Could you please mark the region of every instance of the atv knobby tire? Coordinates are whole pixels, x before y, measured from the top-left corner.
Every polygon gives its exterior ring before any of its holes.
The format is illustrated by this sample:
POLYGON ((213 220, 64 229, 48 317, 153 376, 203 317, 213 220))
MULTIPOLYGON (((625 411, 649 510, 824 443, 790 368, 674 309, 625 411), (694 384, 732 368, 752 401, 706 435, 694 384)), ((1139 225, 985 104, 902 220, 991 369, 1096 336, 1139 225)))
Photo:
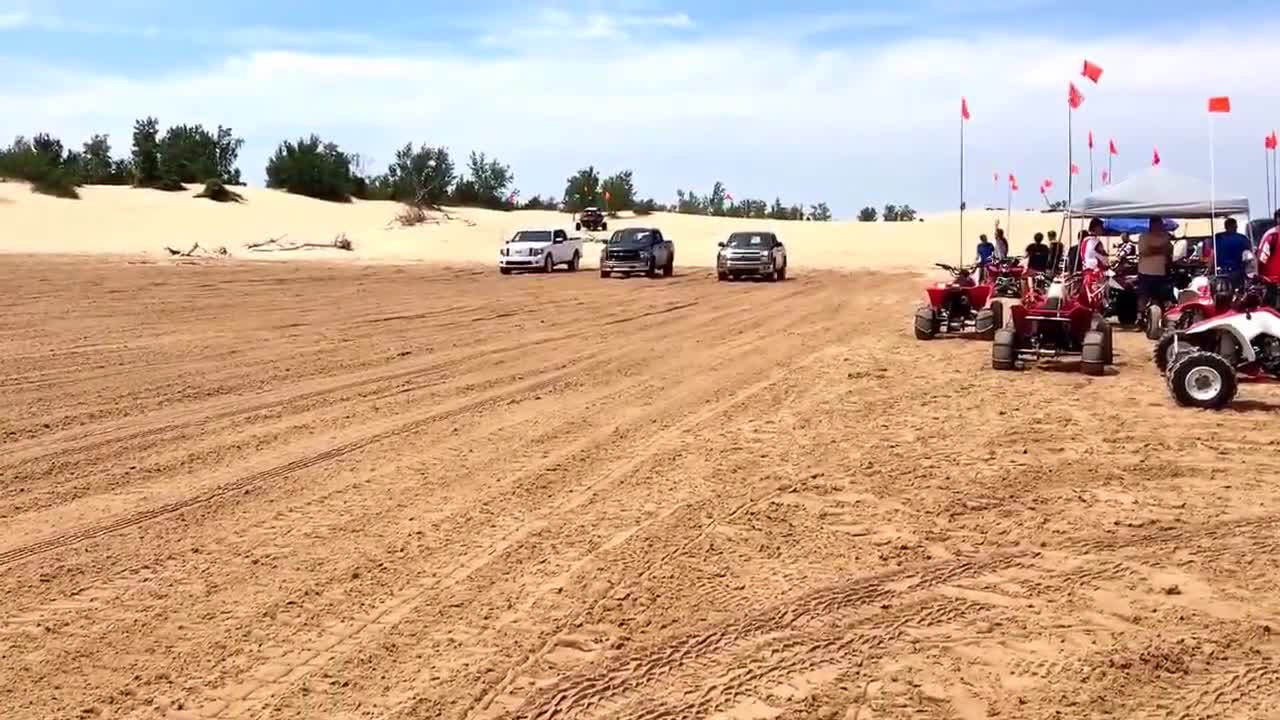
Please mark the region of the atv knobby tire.
POLYGON ((1163 307, 1153 304, 1148 306, 1145 321, 1145 332, 1148 339, 1153 340, 1157 340, 1161 338, 1164 328, 1164 316, 1163 307))
POLYGON ((994 322, 994 328, 999 329, 1005 327, 1005 307, 1003 302, 997 300, 990 303, 990 308, 994 322))
POLYGON ((936 310, 931 306, 923 306, 917 309, 914 319, 914 331, 916 339, 921 340, 929 340, 934 338, 938 331, 938 322, 936 310))
POLYGON ((1153 363, 1162 375, 1167 375, 1169 368, 1177 362, 1173 355, 1173 349, 1178 339, 1177 331, 1168 331, 1160 338, 1153 348, 1152 353, 1152 359, 1153 363))
POLYGON ((1015 331, 1007 328, 999 328, 994 333, 992 348, 992 367, 996 370, 1017 370, 1017 336, 1015 331))
POLYGON ((978 312, 975 318, 975 327, 976 333, 981 339, 988 340, 992 340, 997 327, 995 315, 991 309, 983 309, 978 312))
POLYGON ((1106 366, 1107 342, 1105 333, 1098 331, 1089 331, 1084 338, 1081 353, 1081 369, 1084 374, 1091 376, 1100 376, 1104 374, 1106 366))
POLYGON ((1232 402, 1238 389, 1237 375, 1231 364, 1219 354, 1205 351, 1197 351, 1179 357, 1167 373, 1167 382, 1171 393, 1179 405, 1204 409, 1222 409, 1232 402))

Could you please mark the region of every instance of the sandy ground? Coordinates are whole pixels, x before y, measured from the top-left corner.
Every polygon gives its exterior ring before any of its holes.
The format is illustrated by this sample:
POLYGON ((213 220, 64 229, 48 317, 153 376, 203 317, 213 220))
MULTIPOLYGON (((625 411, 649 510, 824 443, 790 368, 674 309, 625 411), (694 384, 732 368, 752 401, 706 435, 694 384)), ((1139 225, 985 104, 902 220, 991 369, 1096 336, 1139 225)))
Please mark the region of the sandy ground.
MULTIPOLYGON (((80 200, 62 200, 34 194, 22 183, 0 183, 0 252, 165 256, 164 246, 185 250, 197 241, 205 248, 225 247, 235 258, 353 260, 379 262, 427 261, 495 264, 499 246, 519 228, 573 227, 572 215, 537 211, 501 212, 470 209, 449 209, 450 220, 439 216, 436 222, 407 229, 393 222, 403 207, 392 202, 329 203, 259 188, 238 189, 248 200, 242 204, 220 204, 192 197, 197 187, 184 194, 119 187, 82 187, 80 200), (356 244, 354 252, 319 250, 277 253, 249 252, 244 244, 283 236, 287 242, 327 243, 343 232, 356 244)), ((955 263, 961 261, 959 214, 928 216, 925 222, 891 223, 759 221, 657 213, 644 218, 624 217, 610 220, 610 230, 637 225, 658 226, 677 244, 677 263, 688 266, 714 266, 717 244, 735 230, 772 229, 786 242, 793 267, 849 269, 927 269, 936 262, 955 263)), ((1031 212, 1005 213, 966 212, 964 262, 971 262, 979 232, 992 233, 997 219, 1007 228, 1011 221, 1014 249, 1020 252, 1035 232, 1061 228, 1061 216, 1031 212)), ((585 257, 587 267, 595 266, 600 245, 590 244, 585 257)), ((607 233, 582 233, 587 238, 607 239, 607 233)))
POLYGON ((1174 409, 1139 336, 1119 335, 1116 373, 1092 380, 1069 368, 993 374, 985 342, 911 340, 909 327, 920 279, 898 274, 800 272, 784 283, 717 284, 706 271, 685 270, 668 280, 602 280, 592 273, 502 278, 490 270, 285 263, 178 264, 11 256, 0 260, 6 298, 0 312, 0 716, 18 718, 897 718, 1272 717, 1280 703, 1280 499, 1275 421, 1280 391, 1248 387, 1234 411, 1212 414, 1174 409))

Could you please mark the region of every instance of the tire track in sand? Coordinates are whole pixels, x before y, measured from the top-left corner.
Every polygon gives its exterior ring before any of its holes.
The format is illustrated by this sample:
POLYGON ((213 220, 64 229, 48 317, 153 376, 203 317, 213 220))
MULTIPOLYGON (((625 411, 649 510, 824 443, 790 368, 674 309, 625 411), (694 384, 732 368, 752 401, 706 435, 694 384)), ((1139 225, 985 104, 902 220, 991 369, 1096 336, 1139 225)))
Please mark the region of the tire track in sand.
MULTIPOLYGON (((769 377, 735 390, 729 397, 712 403, 652 437, 642 453, 634 454, 561 499, 552 506, 541 509, 498 540, 462 558, 447 572, 439 576, 425 578, 402 589, 375 610, 362 617, 336 622, 325 629, 327 635, 307 648, 274 648, 269 654, 283 656, 251 671, 249 680, 213 693, 225 697, 214 701, 203 711, 206 717, 225 718, 243 718, 263 710, 274 698, 374 636, 398 624, 412 613, 432 592, 445 590, 463 581, 492 560, 548 524, 552 518, 581 506, 593 496, 675 446, 683 435, 776 383, 786 374, 785 369, 773 371, 769 377)), ((555 465, 598 444, 599 438, 594 435, 557 454, 542 465, 555 465)), ((736 344, 748 351, 758 343, 758 338, 739 339, 736 344)), ((649 414, 660 417, 670 410, 663 407, 649 414)), ((674 404, 689 403, 688 397, 675 397, 674 404)))

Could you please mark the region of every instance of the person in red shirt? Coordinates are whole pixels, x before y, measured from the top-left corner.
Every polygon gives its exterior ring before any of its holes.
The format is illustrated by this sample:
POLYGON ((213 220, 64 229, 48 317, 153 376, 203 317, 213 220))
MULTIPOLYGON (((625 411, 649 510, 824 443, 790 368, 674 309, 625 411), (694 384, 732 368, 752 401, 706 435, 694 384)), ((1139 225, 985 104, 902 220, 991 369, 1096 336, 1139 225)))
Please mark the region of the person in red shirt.
POLYGON ((1266 232, 1259 243, 1257 256, 1259 277, 1269 283, 1280 284, 1280 247, 1280 209, 1275 214, 1276 226, 1266 232))

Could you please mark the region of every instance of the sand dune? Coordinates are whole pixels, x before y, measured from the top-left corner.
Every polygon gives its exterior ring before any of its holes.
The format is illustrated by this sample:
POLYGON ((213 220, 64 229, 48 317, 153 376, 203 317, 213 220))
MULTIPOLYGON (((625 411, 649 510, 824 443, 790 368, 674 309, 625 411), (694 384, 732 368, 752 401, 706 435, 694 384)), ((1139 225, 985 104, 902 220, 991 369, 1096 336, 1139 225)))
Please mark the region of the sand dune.
MULTIPOLYGON (((354 259, 364 261, 430 261, 450 263, 492 263, 502 242, 520 227, 572 226, 570 215, 543 211, 502 212, 470 209, 450 210, 451 220, 406 229, 391 223, 401 207, 396 203, 375 201, 335 204, 258 188, 241 189, 248 202, 234 206, 191 197, 198 187, 185 194, 102 186, 81 188, 81 200, 61 200, 31 193, 25 184, 0 182, 0 214, 0 252, 19 253, 164 255, 163 246, 225 246, 235 257, 354 259), (343 231, 356 243, 354 253, 326 250, 285 253, 249 253, 244 244, 282 235, 297 242, 326 242, 343 231)), ((788 245, 794 267, 845 269, 923 269, 937 262, 956 263, 960 253, 958 213, 925 216, 925 222, 891 223, 762 221, 672 214, 617 218, 609 228, 655 224, 677 243, 677 263, 688 266, 705 266, 713 264, 717 242, 736 230, 760 228, 776 231, 788 245)), ((1013 243, 1020 248, 1033 232, 1060 228, 1062 218, 1055 214, 1019 212, 1012 215, 1013 243)), ((966 212, 964 259, 971 258, 978 233, 991 231, 997 216, 1006 225, 1005 213, 966 212)), ((587 266, 595 262, 596 252, 587 252, 587 266)))

